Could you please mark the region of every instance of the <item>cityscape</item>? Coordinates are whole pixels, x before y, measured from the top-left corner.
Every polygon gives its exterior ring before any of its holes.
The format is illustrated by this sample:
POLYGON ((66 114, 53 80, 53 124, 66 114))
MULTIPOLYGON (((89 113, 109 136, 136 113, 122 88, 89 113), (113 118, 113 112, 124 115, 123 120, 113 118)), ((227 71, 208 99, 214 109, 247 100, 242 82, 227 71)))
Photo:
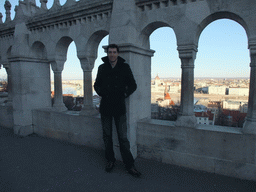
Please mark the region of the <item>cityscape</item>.
MULTIPOLYGON (((218 125, 238 127, 242 127, 245 118, 247 114, 248 106, 249 84, 249 79, 243 78, 195 78, 194 85, 194 110, 198 125, 199 124, 218 125)), ((179 78, 160 78, 158 75, 151 80, 151 118, 155 119, 175 121, 179 112, 180 101, 181 81, 179 78)), ((68 80, 63 82, 63 93, 64 97, 74 97, 73 104, 66 104, 70 110, 81 110, 83 98, 83 80, 68 80)), ((93 103, 96 108, 99 108, 100 98, 93 89, 93 103)), ((52 92, 53 90, 53 81, 52 83, 52 92)))
MULTIPOLYGON (((248 110, 249 82, 249 78, 195 78, 194 83, 194 112, 197 120, 197 124, 217 125, 237 127, 242 127, 248 110)), ((156 77, 151 79, 151 118, 162 120, 175 121, 179 112, 180 104, 181 79, 177 78, 161 78, 157 75, 156 77)), ((73 111, 79 111, 82 109, 84 96, 83 80, 62 80, 63 90, 63 100, 68 110, 73 111)), ((7 101, 8 93, 7 83, 5 79, 1 79, 0 88, 1 96, 0 101, 3 105, 7 101)), ((99 108, 100 98, 93 89, 93 104, 97 110, 99 108)), ((52 101, 54 98, 54 82, 51 82, 52 101)), ((93 86, 94 81, 92 83, 93 86)))

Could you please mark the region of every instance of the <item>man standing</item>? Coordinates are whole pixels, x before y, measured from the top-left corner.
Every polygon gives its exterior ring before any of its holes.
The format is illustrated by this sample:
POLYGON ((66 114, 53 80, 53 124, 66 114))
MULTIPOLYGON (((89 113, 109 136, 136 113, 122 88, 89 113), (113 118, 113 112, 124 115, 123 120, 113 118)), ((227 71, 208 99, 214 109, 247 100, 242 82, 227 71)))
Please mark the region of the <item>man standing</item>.
POLYGON ((114 44, 110 44, 107 48, 107 56, 102 58, 104 63, 99 66, 94 88, 98 95, 102 97, 100 105, 101 120, 103 131, 103 138, 105 146, 105 156, 107 163, 105 170, 109 172, 113 169, 115 161, 116 161, 113 148, 112 131, 112 121, 113 117, 116 127, 120 148, 121 155, 127 171, 132 175, 138 177, 142 174, 134 168, 134 159, 130 151, 130 144, 127 135, 126 109, 125 102, 125 98, 129 97, 137 88, 137 85, 129 65, 125 61, 124 59, 119 56, 119 50, 118 46, 114 44))

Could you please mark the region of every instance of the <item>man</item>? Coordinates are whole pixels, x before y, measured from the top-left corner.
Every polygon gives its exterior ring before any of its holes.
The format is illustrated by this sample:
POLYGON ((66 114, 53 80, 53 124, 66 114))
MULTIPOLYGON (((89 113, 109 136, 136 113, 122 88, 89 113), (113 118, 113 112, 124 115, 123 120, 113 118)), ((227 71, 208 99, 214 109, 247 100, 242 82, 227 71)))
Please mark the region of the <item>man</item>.
POLYGON ((113 169, 115 161, 116 161, 113 149, 112 132, 112 119, 114 118, 115 123, 117 131, 120 148, 121 155, 127 171, 132 175, 138 177, 142 174, 134 168, 134 159, 130 151, 130 144, 127 138, 126 108, 125 103, 125 98, 129 97, 137 88, 137 85, 129 65, 125 61, 124 59, 119 56, 119 50, 118 46, 114 44, 110 44, 107 48, 107 56, 102 58, 104 63, 99 66, 97 75, 94 87, 98 95, 102 97, 100 105, 101 120, 103 131, 103 138, 105 146, 105 156, 107 163, 105 170, 109 172, 113 169))

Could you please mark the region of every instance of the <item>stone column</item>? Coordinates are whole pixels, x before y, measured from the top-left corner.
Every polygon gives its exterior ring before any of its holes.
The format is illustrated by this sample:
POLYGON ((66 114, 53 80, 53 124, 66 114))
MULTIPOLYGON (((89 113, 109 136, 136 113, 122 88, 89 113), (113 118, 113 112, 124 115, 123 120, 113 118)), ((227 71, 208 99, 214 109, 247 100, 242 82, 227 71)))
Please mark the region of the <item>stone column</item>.
POLYGON ((256 44, 252 45, 250 45, 249 44, 251 61, 250 66, 250 80, 249 97, 248 106, 248 110, 245 122, 243 126, 243 132, 245 133, 252 134, 256 134, 256 44))
POLYGON ((52 62, 51 61, 52 68, 54 72, 54 100, 53 109, 60 112, 67 111, 67 109, 64 103, 63 102, 62 85, 62 73, 65 61, 66 60, 56 60, 52 62))
POLYGON ((181 85, 181 101, 180 110, 177 121, 176 122, 176 126, 185 127, 196 127, 196 118, 194 114, 194 61, 196 56, 197 48, 195 45, 183 45, 178 47, 179 55, 179 56, 181 60, 182 76, 181 85))
POLYGON ((80 113, 80 115, 90 115, 90 116, 99 114, 95 107, 93 105, 93 100, 92 81, 92 70, 94 66, 94 63, 96 58, 94 57, 88 57, 84 58, 79 58, 81 63, 81 68, 82 66, 84 77, 83 75, 84 85, 84 102, 82 110, 80 113))
POLYGON ((13 127, 14 133, 24 136, 28 135, 33 133, 33 109, 49 108, 51 107, 50 90, 50 68, 49 63, 47 60, 39 58, 31 57, 31 48, 29 45, 29 38, 30 32, 27 28, 25 22, 20 22, 15 25, 13 44, 10 54, 8 54, 8 61, 11 73, 11 81, 13 112, 13 127))
POLYGON ((11 70, 9 64, 5 64, 3 65, 7 73, 8 89, 8 99, 6 105, 7 106, 12 106, 12 85, 11 70))

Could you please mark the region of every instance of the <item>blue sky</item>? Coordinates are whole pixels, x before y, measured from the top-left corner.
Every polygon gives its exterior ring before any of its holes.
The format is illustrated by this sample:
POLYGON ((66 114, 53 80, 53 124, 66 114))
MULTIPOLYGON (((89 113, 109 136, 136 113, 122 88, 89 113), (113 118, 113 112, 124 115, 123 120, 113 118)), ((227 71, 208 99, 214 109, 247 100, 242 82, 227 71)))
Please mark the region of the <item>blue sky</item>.
MULTIPOLYGON (((225 78, 238 77, 244 77, 249 78, 250 67, 249 66, 250 60, 248 46, 248 40, 245 31, 242 26, 234 21, 226 19, 222 19, 211 23, 203 30, 199 40, 198 51, 195 63, 195 77, 221 77, 225 78)), ((158 74, 160 78, 163 77, 172 77, 181 78, 181 63, 178 54, 175 34, 171 28, 164 27, 156 30, 150 35, 150 48, 156 51, 152 60, 152 69, 151 76, 154 77, 158 74)), ((62 75, 63 75, 63 79, 83 79, 83 74, 79 61, 76 55, 76 48, 74 43, 71 43, 68 52, 67 58, 62 75)), ((108 35, 100 43, 98 51, 98 57, 95 62, 95 66, 92 73, 92 77, 95 78, 98 66, 102 63, 100 58, 106 55, 101 47, 108 44, 108 35)), ((0 0, 0 11, 3 15, 3 21, 5 21, 5 13, 4 4, 5 0, 0 0)), ((18 0, 9 0, 12 5, 12 13, 11 17, 14 18, 14 11, 15 5, 18 5, 18 0)), ((47 8, 49 8, 53 5, 53 0, 48 0, 47 8)), ((0 69, 0 76, 6 76, 6 73, 4 69, 0 69)), ((37 6, 40 6, 40 0, 36 0, 37 6)), ((60 0, 62 6, 67 0, 60 0)))

